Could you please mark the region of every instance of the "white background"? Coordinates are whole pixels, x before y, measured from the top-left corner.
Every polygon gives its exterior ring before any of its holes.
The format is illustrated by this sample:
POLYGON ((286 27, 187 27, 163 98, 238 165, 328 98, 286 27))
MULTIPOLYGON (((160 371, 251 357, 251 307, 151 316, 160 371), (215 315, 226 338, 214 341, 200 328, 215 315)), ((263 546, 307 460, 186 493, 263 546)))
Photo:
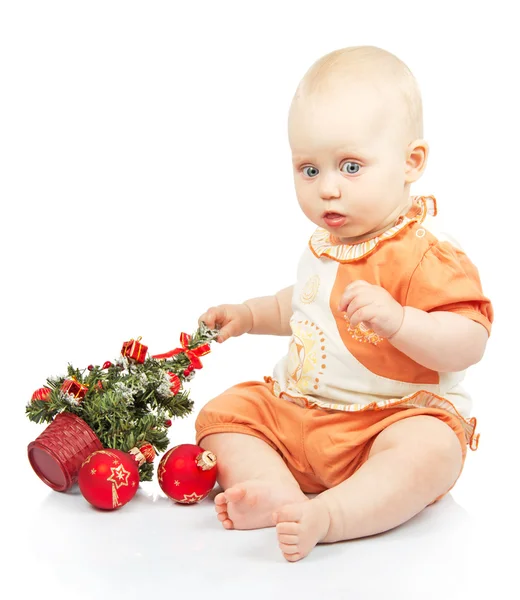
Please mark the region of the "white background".
MULTIPOLYGON (((519 394, 516 379, 519 341, 516 252, 519 154, 518 32, 509 2, 209 2, 27 1, 0 2, 0 65, 1 337, 3 478, 1 498, 4 522, 12 527, 8 543, 3 543, 8 570, 20 593, 56 598, 75 597, 141 597, 149 593, 260 593, 264 567, 276 567, 286 589, 308 598, 320 591, 338 599, 347 588, 354 598, 376 597, 379 587, 394 597, 408 589, 414 596, 470 598, 487 587, 495 591, 513 581, 511 554, 503 547, 520 533, 517 509, 519 394), (181 331, 194 332, 199 315, 212 305, 270 294, 293 283, 298 259, 314 227, 299 210, 294 192, 287 134, 287 112, 295 88, 309 66, 321 56, 342 46, 377 45, 399 55, 417 77, 423 94, 426 138, 431 148, 428 168, 411 193, 436 195, 442 216, 479 268, 484 288, 494 303, 496 320, 485 358, 466 376, 482 436, 479 452, 469 454, 464 475, 443 505, 428 510, 406 529, 364 541, 317 548, 305 561, 289 567, 278 552, 273 532, 225 532, 213 516, 210 500, 181 513, 148 485, 127 507, 102 518, 77 494, 52 493, 30 470, 25 448, 44 428, 25 419, 24 404, 49 375, 62 374, 68 362, 80 368, 117 357, 123 341, 141 335, 153 354, 177 347, 181 331), (146 537, 147 523, 156 523, 158 514, 172 533, 146 537), (203 581, 186 564, 208 575, 203 581), (184 568, 175 570, 169 552, 184 568), (133 584, 119 588, 131 573, 133 584), (373 578, 379 567, 385 576, 373 578)), ((214 396, 238 381, 263 378, 286 349, 288 338, 247 336, 214 346, 190 386, 195 412, 171 426, 171 444, 193 443, 195 413, 214 396)))

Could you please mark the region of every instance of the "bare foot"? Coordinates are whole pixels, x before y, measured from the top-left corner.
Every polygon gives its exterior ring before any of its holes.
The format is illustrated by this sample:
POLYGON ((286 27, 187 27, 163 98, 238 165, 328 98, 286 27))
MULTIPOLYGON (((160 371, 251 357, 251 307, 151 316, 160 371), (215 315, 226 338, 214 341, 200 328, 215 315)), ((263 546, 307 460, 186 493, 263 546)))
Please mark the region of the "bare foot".
POLYGON ((234 486, 217 495, 214 501, 218 519, 226 529, 255 529, 275 526, 272 511, 288 503, 301 503, 309 500, 298 487, 290 485, 277 487, 272 483, 259 480, 248 480, 234 486))
POLYGON ((275 521, 279 545, 286 560, 294 562, 303 558, 321 541, 326 537, 330 526, 330 515, 326 506, 320 499, 316 498, 306 503, 299 503, 286 505, 274 512, 273 517, 275 521))

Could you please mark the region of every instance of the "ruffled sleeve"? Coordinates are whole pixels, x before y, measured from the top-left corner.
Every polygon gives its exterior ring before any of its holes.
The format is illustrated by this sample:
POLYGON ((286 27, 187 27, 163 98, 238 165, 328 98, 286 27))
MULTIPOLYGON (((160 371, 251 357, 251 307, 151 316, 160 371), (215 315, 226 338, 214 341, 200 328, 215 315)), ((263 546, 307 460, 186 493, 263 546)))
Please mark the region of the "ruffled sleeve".
POLYGON ((483 293, 478 270, 465 253, 446 242, 437 242, 426 251, 411 277, 408 290, 404 304, 429 312, 438 311, 446 311, 463 315, 483 325, 490 334, 493 318, 493 309, 490 301, 483 293))

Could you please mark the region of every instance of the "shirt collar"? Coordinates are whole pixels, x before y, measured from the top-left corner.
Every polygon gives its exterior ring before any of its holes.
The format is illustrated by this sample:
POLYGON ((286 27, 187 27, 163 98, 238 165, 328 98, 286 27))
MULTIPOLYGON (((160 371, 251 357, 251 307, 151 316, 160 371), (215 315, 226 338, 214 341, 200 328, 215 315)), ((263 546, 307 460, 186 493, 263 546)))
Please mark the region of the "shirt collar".
POLYGON ((354 244, 347 244, 343 243, 324 228, 318 227, 312 235, 309 241, 309 247, 316 257, 326 256, 341 263, 351 262, 366 256, 372 252, 381 244, 392 238, 405 228, 415 223, 422 223, 427 215, 435 216, 437 212, 437 205, 435 197, 431 196, 411 196, 412 206, 406 215, 400 217, 396 220, 395 224, 384 232, 370 239, 354 244))

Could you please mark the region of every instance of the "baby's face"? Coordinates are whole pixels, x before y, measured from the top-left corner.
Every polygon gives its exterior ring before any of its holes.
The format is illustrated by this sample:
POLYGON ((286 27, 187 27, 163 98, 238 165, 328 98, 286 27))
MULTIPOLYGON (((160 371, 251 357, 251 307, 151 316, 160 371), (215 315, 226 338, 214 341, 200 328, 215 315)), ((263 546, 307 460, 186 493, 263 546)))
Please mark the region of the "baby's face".
POLYGON ((304 214, 315 224, 326 229, 345 242, 354 242, 359 237, 369 237, 392 224, 409 207, 409 192, 405 184, 406 142, 400 122, 401 109, 383 105, 375 93, 357 86, 346 93, 319 98, 298 99, 291 109, 289 121, 289 137, 293 158, 293 172, 297 197, 304 214), (336 213, 345 217, 336 221, 324 218, 327 212, 336 213))

